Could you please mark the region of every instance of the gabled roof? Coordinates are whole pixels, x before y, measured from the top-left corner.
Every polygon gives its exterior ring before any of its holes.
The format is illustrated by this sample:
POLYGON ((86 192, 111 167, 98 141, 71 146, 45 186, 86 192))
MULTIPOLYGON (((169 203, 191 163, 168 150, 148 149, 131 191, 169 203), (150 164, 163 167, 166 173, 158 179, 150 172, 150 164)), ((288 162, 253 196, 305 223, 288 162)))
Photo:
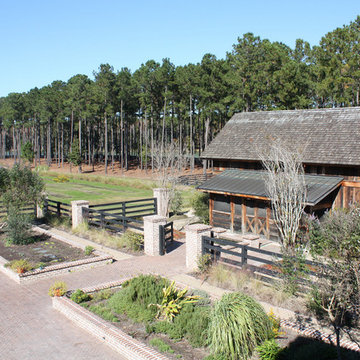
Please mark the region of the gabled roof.
POLYGON ((310 164, 360 165, 360 107, 347 108, 299 110, 249 112, 237 113, 232 117, 203 153, 201 158, 210 159, 249 160, 260 160, 258 153, 272 139, 277 138, 289 144, 296 142, 305 148, 303 155, 303 162, 310 164))
MULTIPOLYGON (((265 183, 267 171, 262 171, 240 170, 232 169, 223 171, 221 174, 213 177, 198 187, 198 189, 209 192, 226 193, 245 196, 270 199, 267 193, 265 183)), ((333 176, 311 175, 304 175, 307 189, 307 194, 306 205, 314 206, 318 203, 334 190, 341 184, 343 177, 333 176)))

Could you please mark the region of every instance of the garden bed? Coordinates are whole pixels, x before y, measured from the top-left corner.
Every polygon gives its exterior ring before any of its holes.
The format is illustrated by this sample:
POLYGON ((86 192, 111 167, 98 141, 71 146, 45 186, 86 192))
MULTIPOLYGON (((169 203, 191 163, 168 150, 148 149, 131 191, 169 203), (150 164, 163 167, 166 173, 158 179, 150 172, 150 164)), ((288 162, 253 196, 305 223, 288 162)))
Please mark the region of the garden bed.
MULTIPOLYGON (((156 331, 157 324, 165 322, 163 320, 137 321, 131 320, 133 316, 145 319, 149 315, 146 311, 139 317, 139 308, 128 307, 125 311, 120 301, 118 310, 114 311, 114 298, 122 299, 117 295, 126 289, 128 282, 119 281, 96 287, 86 288, 72 292, 68 292, 68 297, 53 298, 53 306, 78 325, 106 343, 121 354, 126 354, 129 359, 180 359, 188 360, 193 359, 197 360, 204 359, 209 355, 209 349, 205 347, 192 347, 188 338, 184 340, 185 336, 173 339, 175 334, 166 334, 160 331, 156 331), (120 287, 124 283, 124 290, 120 287), (81 300, 79 304, 73 302, 81 300), (91 300, 87 297, 91 295, 91 300)), ((299 331, 289 329, 289 324, 284 324, 287 329, 279 328, 276 342, 282 348, 286 347, 281 358, 285 360, 292 359, 298 353, 304 354, 296 359, 306 359, 309 354, 319 355, 319 359, 330 359, 322 356, 323 354, 334 355, 334 348, 319 341, 298 335, 299 331)), ((355 359, 354 355, 344 351, 344 359, 355 359)), ((260 359, 255 351, 250 359, 260 359)), ((206 300, 199 306, 205 306, 209 305, 206 300)), ((191 325, 185 322, 185 327, 191 325)), ((201 331, 206 333, 206 328, 201 331)))
POLYGON ((90 251, 87 255, 84 249, 70 241, 60 240, 45 234, 32 233, 31 243, 24 245, 6 245, 5 233, 0 233, 0 270, 19 283, 31 281, 41 278, 49 277, 72 271, 106 264, 112 262, 111 257, 98 251, 90 251), (23 264, 21 267, 17 267, 16 260, 21 260, 23 264), (15 262, 14 270, 10 268, 15 262))

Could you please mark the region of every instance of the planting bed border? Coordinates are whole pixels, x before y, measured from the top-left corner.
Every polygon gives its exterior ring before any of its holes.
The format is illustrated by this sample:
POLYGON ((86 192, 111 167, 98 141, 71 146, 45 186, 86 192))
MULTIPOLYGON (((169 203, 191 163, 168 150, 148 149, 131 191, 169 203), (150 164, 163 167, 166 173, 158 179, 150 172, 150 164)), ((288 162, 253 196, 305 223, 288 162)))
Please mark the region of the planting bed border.
MULTIPOLYGON (((128 360, 168 360, 167 357, 139 341, 133 338, 107 321, 102 319, 88 310, 77 304, 67 297, 53 297, 52 302, 53 308, 60 312, 75 324, 88 332, 120 354, 125 356, 128 360)), ((103 284, 95 287, 83 288, 83 292, 92 292, 110 288, 119 287, 126 279, 120 281, 103 284)))
MULTIPOLYGON (((46 278, 57 276, 66 273, 79 270, 84 270, 90 268, 101 266, 112 263, 114 258, 98 250, 94 250, 94 255, 98 255, 94 257, 73 261, 61 263, 45 267, 46 268, 32 270, 25 273, 19 274, 4 266, 9 261, 0 256, 0 271, 19 284, 26 283, 46 278)), ((48 235, 69 245, 80 248, 84 250, 85 246, 74 241, 52 233, 46 230, 36 227, 35 231, 48 235)))

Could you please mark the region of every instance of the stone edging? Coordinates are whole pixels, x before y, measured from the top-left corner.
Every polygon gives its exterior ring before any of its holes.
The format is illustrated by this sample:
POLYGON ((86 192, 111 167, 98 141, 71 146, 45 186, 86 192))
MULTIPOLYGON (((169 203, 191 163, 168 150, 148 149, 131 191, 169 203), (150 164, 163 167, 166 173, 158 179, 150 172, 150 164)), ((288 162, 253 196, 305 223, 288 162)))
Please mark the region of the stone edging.
MULTIPOLYGON (((65 262, 45 267, 44 269, 35 269, 22 274, 17 274, 10 269, 3 267, 8 261, 4 258, 0 256, 0 271, 20 284, 25 282, 27 283, 41 279, 55 276, 77 270, 82 270, 94 267, 102 266, 113 262, 112 257, 100 251, 96 250, 94 253, 97 257, 82 259, 75 261, 65 262)), ((78 244, 74 241, 65 238, 61 236, 55 235, 45 230, 39 232, 47 234, 58 240, 66 243, 72 246, 84 249, 85 247, 78 244)))
MULTIPOLYGON (((293 322, 286 320, 280 320, 280 326, 283 328, 287 328, 294 331, 299 334, 319 340, 333 345, 336 344, 336 336, 333 334, 329 334, 313 328, 293 322)), ((360 345, 354 342, 348 340, 340 339, 340 347, 350 350, 360 352, 360 345)))
MULTIPOLYGON (((118 328, 99 317, 68 298, 64 297, 54 297, 52 300, 53 308, 59 311, 75 324, 88 332, 95 337, 109 346, 114 350, 130 360, 168 360, 168 358, 160 353, 128 335, 118 328)), ((125 280, 118 281, 104 284, 94 287, 84 288, 85 292, 91 292, 102 289, 120 286, 125 280)))

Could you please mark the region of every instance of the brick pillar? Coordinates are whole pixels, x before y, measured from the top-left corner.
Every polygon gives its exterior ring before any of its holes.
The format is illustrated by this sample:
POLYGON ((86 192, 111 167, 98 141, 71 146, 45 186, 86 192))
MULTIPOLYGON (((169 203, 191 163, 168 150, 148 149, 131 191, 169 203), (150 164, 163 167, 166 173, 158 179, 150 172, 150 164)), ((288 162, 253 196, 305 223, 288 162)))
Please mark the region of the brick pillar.
POLYGON ((186 232, 186 265, 187 269, 193 271, 197 269, 197 262, 198 258, 202 255, 203 249, 202 236, 210 236, 211 226, 202 224, 194 224, 192 225, 188 225, 185 230, 186 232))
POLYGON ((144 222, 144 251, 146 255, 155 256, 160 255, 159 234, 159 225, 165 225, 167 218, 159 215, 152 215, 150 216, 146 216, 143 218, 144 222))
POLYGON ((162 217, 167 217, 168 214, 169 190, 165 188, 156 188, 154 189, 153 190, 153 195, 157 200, 157 208, 158 210, 157 215, 164 216, 162 217))
POLYGON ((73 201, 71 202, 72 208, 72 228, 76 228, 79 225, 84 222, 83 213, 83 208, 89 208, 89 201, 81 200, 77 200, 79 201, 73 201))

